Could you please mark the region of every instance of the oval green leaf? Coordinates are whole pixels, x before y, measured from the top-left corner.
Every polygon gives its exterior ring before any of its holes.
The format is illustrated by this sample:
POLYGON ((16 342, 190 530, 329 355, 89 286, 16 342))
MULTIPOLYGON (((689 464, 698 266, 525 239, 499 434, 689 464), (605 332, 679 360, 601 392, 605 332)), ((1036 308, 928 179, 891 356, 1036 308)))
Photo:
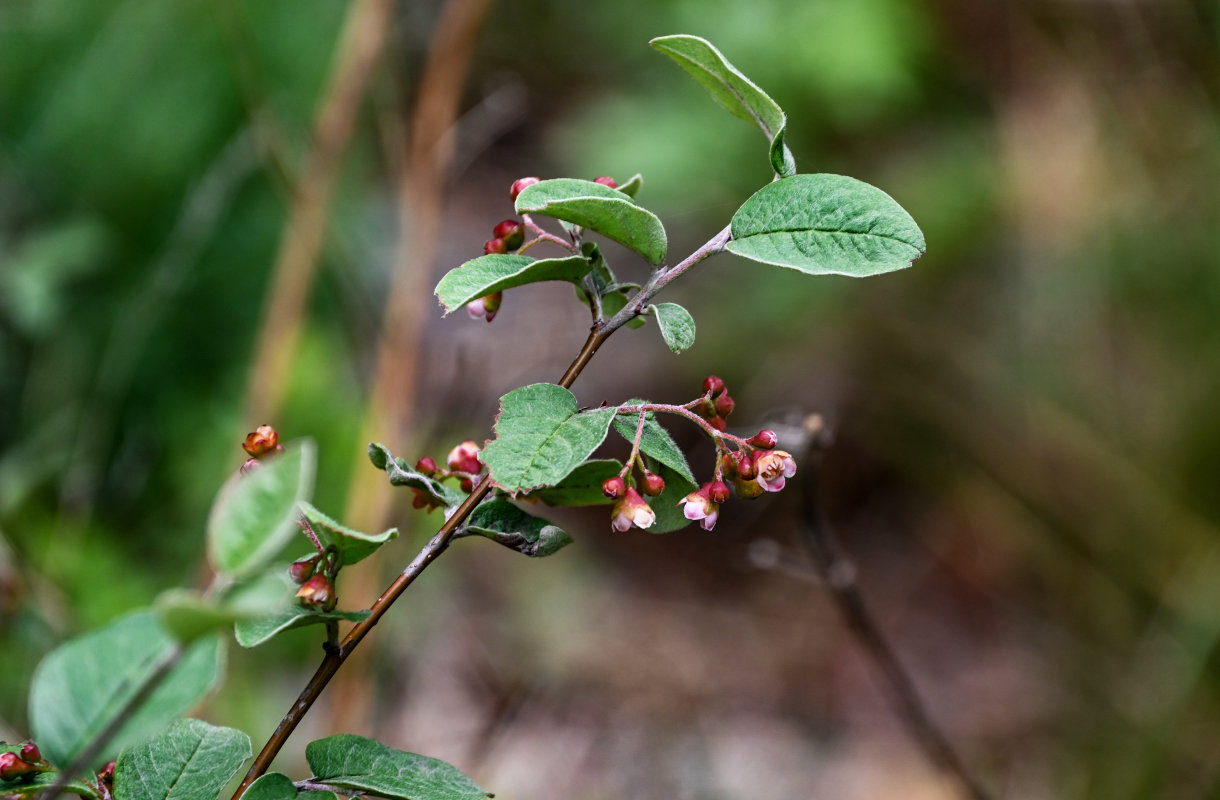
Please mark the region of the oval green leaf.
POLYGON ((732 218, 732 240, 727 244, 728 251, 756 261, 791 268, 810 274, 838 274, 863 278, 908 267, 925 252, 926 244, 919 226, 896 201, 880 189, 850 177, 828 174, 797 175, 770 183, 746 201, 732 218))
POLYGON ((317 781, 340 788, 352 789, 396 800, 482 800, 491 795, 452 765, 440 760, 391 748, 374 740, 350 734, 340 734, 308 743, 305 755, 317 781))
MULTIPOLYGON (((45 657, 34 672, 29 699, 29 713, 34 735, 45 757, 55 764, 70 764, 92 740, 110 724, 177 646, 172 638, 163 631, 152 612, 143 610, 121 618, 105 627, 64 643, 45 657)), ((107 751, 112 752, 143 738, 191 708, 218 680, 220 669, 220 640, 214 636, 201 639, 189 648, 165 678, 113 738, 107 751)))
POLYGON ((298 502, 308 499, 312 492, 316 457, 313 443, 307 439, 288 445, 284 452, 260 462, 260 466, 245 474, 235 473, 221 489, 212 507, 207 524, 209 558, 216 570, 227 577, 237 579, 253 574, 272 560, 299 532, 296 522, 298 502))
POLYGON ((519 194, 516 200, 517 213, 541 214, 575 224, 596 232, 629 248, 655 266, 664 260, 667 248, 666 233, 660 221, 654 214, 639 206, 626 194, 598 183, 576 179, 543 180, 528 187, 519 194))
POLYGON ((398 536, 398 528, 392 528, 378 534, 366 534, 343 525, 308 503, 302 501, 298 506, 311 524, 324 547, 334 546, 340 554, 342 565, 354 564, 369 556, 389 541, 398 536))
POLYGON ((539 260, 520 255, 490 254, 468 261, 447 273, 436 286, 435 293, 445 309, 446 316, 472 301, 499 291, 542 281, 558 281, 579 282, 592 268, 587 259, 580 256, 539 260))
POLYGON ((287 776, 281 773, 267 773, 253 781, 242 796, 242 800, 295 800, 298 794, 298 790, 292 780, 287 776))
POLYGON ((253 648, 290 629, 332 622, 359 622, 370 617, 370 610, 320 612, 307 609, 294 602, 272 613, 257 617, 239 620, 234 626, 235 639, 243 648, 253 648))
POLYGON ((494 485, 512 494, 557 484, 583 463, 605 438, 615 411, 612 407, 580 411, 575 396, 565 388, 551 384, 533 384, 506 394, 500 399, 501 409, 495 424, 496 439, 488 443, 483 453, 483 461, 488 467, 494 485))
POLYGON ((215 800, 228 781, 252 754, 250 738, 244 733, 234 729, 216 726, 194 719, 179 719, 163 732, 123 751, 117 760, 114 777, 114 800, 215 800))
POLYGON ((651 306, 652 311, 656 318, 662 336, 667 346, 675 353, 680 353, 692 346, 695 339, 695 321, 686 309, 680 305, 673 303, 662 303, 651 306))
POLYGON ((543 557, 551 555, 571 543, 572 539, 565 531, 543 519, 531 515, 504 499, 492 499, 476 507, 465 524, 468 529, 531 557, 543 557))

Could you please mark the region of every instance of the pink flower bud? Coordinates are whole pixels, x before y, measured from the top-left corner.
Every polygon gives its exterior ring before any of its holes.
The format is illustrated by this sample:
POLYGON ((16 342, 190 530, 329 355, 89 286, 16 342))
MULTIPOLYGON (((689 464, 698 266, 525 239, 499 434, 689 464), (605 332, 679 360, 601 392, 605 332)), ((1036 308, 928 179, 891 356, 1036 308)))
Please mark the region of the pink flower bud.
POLYGON ((649 496, 655 496, 660 494, 665 488, 665 483, 662 477, 656 474, 646 471, 641 486, 642 493, 649 496))
POLYGON ((527 187, 540 182, 540 179, 536 177, 525 177, 515 181, 510 188, 510 200, 515 201, 520 193, 527 187))
POLYGON ((595 178, 593 182, 607 186, 612 189, 616 189, 618 185, 616 181, 612 178, 607 176, 600 176, 595 178))
POLYGON ((499 238, 494 238, 484 243, 484 255, 497 254, 506 254, 509 248, 504 240, 499 238))
POLYGON ((413 509, 427 509, 428 513, 443 504, 431 495, 420 489, 414 487, 410 487, 414 495, 412 502, 413 509))
POLYGON ((301 586, 296 595, 299 599, 301 605, 314 610, 326 612, 332 611, 336 607, 337 599, 333 586, 324 574, 319 573, 311 577, 301 586))
POLYGON ((97 775, 98 781, 108 786, 112 786, 113 784, 116 765, 116 761, 109 761, 97 775))
POLYGON ((434 475, 438 470, 436 463, 431 457, 425 456, 418 460, 415 466, 415 470, 422 474, 430 477, 434 475))
POLYGON ((249 455, 255 458, 260 458, 264 455, 277 449, 278 445, 278 432, 269 425, 261 425, 255 431, 248 434, 242 446, 249 455))
POLYGON ((32 740, 24 744, 19 751, 21 759, 32 764, 39 763, 43 761, 39 748, 32 740))
POLYGON ((709 499, 713 502, 718 504, 726 502, 729 499, 730 493, 729 487, 725 482, 717 480, 708 484, 709 492, 709 499))
POLYGON ((720 432, 724 432, 727 428, 727 422, 722 416, 716 415, 718 416, 713 416, 707 420, 710 426, 714 429, 720 432))
POLYGON ((616 499, 622 496, 627 488, 624 479, 620 476, 616 476, 606 480, 603 484, 602 491, 605 496, 612 499, 616 499))
POLYGON ((622 497, 614 506, 612 513, 612 529, 623 533, 633 526, 643 529, 650 527, 655 521, 656 514, 633 487, 627 487, 622 497))
POLYGON ((295 584, 302 585, 314 575, 319 559, 318 555, 314 557, 294 562, 289 566, 288 570, 290 577, 295 584))
POLYGON ((467 473, 473 475, 482 472, 483 465, 479 458, 480 449, 474 441, 467 440, 454 447, 449 453, 446 460, 448 469, 452 471, 467 473))
POLYGON ((261 462, 257 459, 252 457, 245 461, 240 469, 240 473, 244 475, 249 473, 253 470, 262 466, 261 462))
POLYGON ((525 226, 520 222, 514 219, 506 219, 497 224, 493 230, 493 236, 503 241, 509 251, 517 250, 524 243, 525 235, 525 226))
POLYGON ((759 433, 747 440, 747 444, 749 444, 764 450, 771 450, 777 445, 778 441, 777 435, 773 430, 767 429, 762 429, 759 433))
POLYGON ((777 492, 783 489, 787 478, 792 477, 796 471, 796 462, 789 453, 779 450, 761 452, 755 461, 758 471, 757 482, 766 492, 777 492))
POLYGON ((687 496, 677 504, 683 506, 683 515, 690 520, 698 520, 702 528, 709 531, 713 529, 718 518, 719 504, 711 499, 710 494, 713 483, 709 482, 687 496))
POLYGON ((711 375, 704 379, 703 384, 703 389, 705 393, 710 392, 713 397, 725 390, 725 382, 717 376, 711 375))
POLYGON ((22 760, 17 753, 8 752, 0 754, 0 780, 13 781, 37 771, 35 766, 22 760))
POLYGON ((740 451, 733 455, 735 463, 737 476, 742 479, 747 481, 752 480, 757 477, 758 469, 754 457, 750 454, 740 451))
POLYGON ((731 414, 735 407, 735 402, 731 397, 727 391, 724 391, 715 399, 715 408, 719 417, 726 418, 731 414))

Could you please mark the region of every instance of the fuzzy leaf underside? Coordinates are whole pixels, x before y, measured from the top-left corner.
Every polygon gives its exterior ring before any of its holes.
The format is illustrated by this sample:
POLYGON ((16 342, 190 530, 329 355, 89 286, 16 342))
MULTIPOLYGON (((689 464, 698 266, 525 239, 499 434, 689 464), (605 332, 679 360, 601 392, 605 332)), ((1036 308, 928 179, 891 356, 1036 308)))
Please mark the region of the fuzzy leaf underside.
POLYGON ((574 395, 563 387, 546 383, 529 385, 501 397, 501 409, 495 424, 496 439, 488 443, 483 453, 483 459, 491 474, 493 485, 513 495, 546 486, 555 486, 583 463, 604 440, 614 414, 615 408, 600 408, 581 412, 574 395))
POLYGON ((446 316, 472 301, 500 291, 542 281, 560 281, 577 282, 587 274, 591 267, 587 259, 579 256, 538 260, 524 255, 488 254, 471 260, 448 272, 436 286, 435 293, 444 307, 446 316))
POLYGON ((660 303, 650 307, 657 320, 659 330, 666 344, 675 354, 680 353, 692 346, 695 340, 696 327, 694 319, 686 309, 680 305, 673 303, 660 303))
POLYGON ((654 266, 664 261, 667 248, 666 232, 659 219, 649 211, 637 205, 631 197, 619 191, 591 181, 565 178, 541 181, 524 189, 515 200, 517 213, 543 214, 586 228, 630 248, 654 266))
POLYGON ((471 514, 466 524, 469 529, 514 548, 532 557, 543 557, 551 555, 572 542, 571 538, 565 531, 543 519, 533 516, 504 499, 493 499, 478 506, 471 514))
POLYGON ((369 443, 368 454, 371 462, 378 468, 386 471, 391 484, 397 486, 405 486, 423 491, 436 500, 445 508, 450 508, 459 504, 465 500, 466 493, 420 473, 409 467, 404 460, 395 458, 386 446, 380 443, 369 443))
POLYGON ((791 268, 809 274, 838 274, 861 278, 909 267, 927 248, 922 232, 907 212, 884 191, 848 176, 825 174, 796 176, 772 182, 750 197, 734 215, 731 228, 733 237, 726 247, 731 252, 759 262, 791 268))
POLYGON ((239 620, 234 626, 235 639, 243 648, 253 648, 290 629, 332 622, 359 622, 370 617, 370 610, 321 612, 307 609, 294 602, 273 613, 255 618, 239 620))
POLYGON ((450 764, 430 757, 394 749, 374 740, 350 734, 341 734, 310 742, 306 749, 306 757, 317 781, 336 787, 374 794, 396 800, 481 800, 491 795, 450 764))

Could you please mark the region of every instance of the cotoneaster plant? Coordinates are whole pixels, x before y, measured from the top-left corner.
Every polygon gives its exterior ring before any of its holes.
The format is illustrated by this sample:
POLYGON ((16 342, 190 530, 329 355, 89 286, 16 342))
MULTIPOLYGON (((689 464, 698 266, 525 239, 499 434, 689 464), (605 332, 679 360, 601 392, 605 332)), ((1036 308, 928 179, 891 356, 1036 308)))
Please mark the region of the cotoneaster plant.
POLYGON ((711 532, 723 504, 780 491, 800 467, 772 429, 741 438, 726 429, 735 404, 723 380, 711 375, 692 399, 675 405, 628 397, 585 408, 569 388, 610 335, 651 318, 669 348, 679 353, 693 344, 696 324, 686 308, 655 299, 668 284, 720 252, 816 275, 872 276, 907 267, 925 252, 924 236, 912 218, 884 191, 847 176, 799 173, 785 139, 788 119, 777 104, 702 38, 677 34, 652 40, 652 46, 678 63, 725 109, 761 130, 774 179, 745 201, 725 227, 684 258, 671 257, 662 221, 636 200, 643 179, 521 178, 508 191, 517 216, 495 225, 481 255, 448 272, 434 290, 447 314, 462 310, 491 323, 507 293, 540 281, 568 281, 592 316, 587 341, 558 381, 525 386, 503 395, 490 442, 463 441, 448 453, 443 466, 426 456, 411 463, 380 444, 369 445, 370 460, 395 485, 410 489, 416 509, 443 509, 444 523, 370 609, 339 611, 338 579, 345 567, 372 555, 398 533, 393 529, 372 535, 351 529, 310 505, 316 454, 308 439, 281 445, 276 430, 263 425, 243 443, 249 458, 220 491, 207 522, 207 553, 216 578, 205 592, 174 590, 161 596, 152 607, 61 645, 43 660, 33 677, 29 706, 33 740, 0 747, 0 798, 10 799, 71 793, 90 800, 214 800, 253 753, 246 733, 180 717, 219 681, 222 634, 230 630, 242 647, 254 647, 290 628, 318 624, 325 632, 324 657, 315 674, 256 757, 233 800, 335 800, 337 795, 370 795, 401 800, 472 800, 492 795, 453 766, 349 733, 313 741, 304 749, 311 775, 267 773, 269 764, 339 668, 402 593, 456 538, 482 537, 532 557, 550 556, 573 540, 538 512, 548 506, 606 505, 613 531, 671 532, 695 523, 711 532), (714 445, 714 459, 693 468, 660 419, 695 425, 714 445), (651 267, 643 284, 620 280, 603 255, 597 237, 619 242, 651 267), (593 457, 612 429, 631 445, 625 461, 593 457), (280 554, 292 546, 294 559, 286 570, 280 554))

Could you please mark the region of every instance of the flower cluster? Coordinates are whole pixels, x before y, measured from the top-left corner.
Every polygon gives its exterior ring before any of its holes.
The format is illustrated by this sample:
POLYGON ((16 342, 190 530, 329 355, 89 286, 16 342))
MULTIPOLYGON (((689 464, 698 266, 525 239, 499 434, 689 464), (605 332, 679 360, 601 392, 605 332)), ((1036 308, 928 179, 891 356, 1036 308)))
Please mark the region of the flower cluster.
POLYGON ((8 781, 25 780, 31 779, 34 775, 51 769, 48 763, 43 759, 37 746, 31 741, 26 743, 16 752, 10 752, 0 753, 0 780, 8 781))
MULTIPOLYGON (((480 458, 481 449, 473 440, 466 440, 451 449, 446 458, 446 469, 439 468, 434 459, 426 456, 418 460, 415 466, 417 472, 427 477, 442 480, 450 478, 458 479, 461 490, 468 493, 473 491, 474 486, 486 468, 480 458)), ((415 487, 411 487, 414 494, 413 507, 417 509, 425 509, 430 513, 433 509, 444 505, 441 501, 426 491, 415 487)))
MULTIPOLYGON (((315 556, 292 563, 289 567, 289 577, 300 586, 296 595, 301 606, 312 610, 326 612, 332 611, 337 603, 337 596, 334 586, 334 580, 341 565, 336 550, 332 547, 315 556)), ((307 520, 301 527, 308 527, 307 520)))
POLYGON ((278 432, 272 426, 264 424, 260 426, 254 431, 248 434, 241 445, 249 457, 240 469, 244 475, 260 465, 260 460, 266 457, 283 451, 283 445, 279 444, 278 432))
POLYGON ((628 461, 620 475, 610 478, 603 483, 603 493, 606 497, 617 500, 612 509, 612 529, 623 533, 634 526, 645 530, 656 522, 656 514, 641 494, 655 497, 665 490, 665 482, 662 477, 647 470, 639 460, 638 449, 633 449, 633 456, 628 461), (627 484, 627 479, 631 478, 632 465, 638 465, 642 473, 639 490, 627 484))

